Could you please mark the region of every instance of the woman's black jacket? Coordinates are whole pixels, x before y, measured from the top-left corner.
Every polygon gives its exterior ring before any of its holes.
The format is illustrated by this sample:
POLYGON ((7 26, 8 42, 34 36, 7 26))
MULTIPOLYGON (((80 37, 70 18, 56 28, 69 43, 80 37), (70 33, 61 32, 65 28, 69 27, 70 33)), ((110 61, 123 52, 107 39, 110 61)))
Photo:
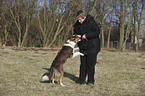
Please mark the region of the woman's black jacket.
POLYGON ((82 24, 81 23, 77 21, 74 25, 74 35, 79 35, 83 36, 85 34, 87 39, 83 39, 79 42, 78 43, 79 49, 80 47, 80 52, 81 52, 85 54, 94 53, 98 53, 100 50, 100 40, 99 36, 100 32, 100 29, 97 23, 95 21, 93 16, 92 18, 92 16, 88 14, 86 17, 86 18, 82 24))

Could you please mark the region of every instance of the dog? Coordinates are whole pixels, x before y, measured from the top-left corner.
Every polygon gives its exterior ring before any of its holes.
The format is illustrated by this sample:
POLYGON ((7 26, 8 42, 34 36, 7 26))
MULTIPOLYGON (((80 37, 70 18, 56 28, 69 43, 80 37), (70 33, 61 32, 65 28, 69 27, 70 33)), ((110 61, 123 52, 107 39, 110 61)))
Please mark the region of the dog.
POLYGON ((74 36, 70 36, 72 37, 68 39, 66 43, 65 43, 61 49, 57 54, 57 55, 53 61, 51 66, 50 69, 49 74, 42 77, 42 81, 51 80, 52 80, 52 83, 55 84, 54 81, 54 77, 58 77, 58 82, 61 86, 65 86, 62 82, 62 78, 64 73, 63 69, 63 65, 69 58, 73 58, 79 55, 84 56, 84 54, 80 52, 76 52, 74 51, 79 49, 78 48, 75 48, 75 46, 81 39, 80 40, 81 36, 79 35, 72 35, 74 36))

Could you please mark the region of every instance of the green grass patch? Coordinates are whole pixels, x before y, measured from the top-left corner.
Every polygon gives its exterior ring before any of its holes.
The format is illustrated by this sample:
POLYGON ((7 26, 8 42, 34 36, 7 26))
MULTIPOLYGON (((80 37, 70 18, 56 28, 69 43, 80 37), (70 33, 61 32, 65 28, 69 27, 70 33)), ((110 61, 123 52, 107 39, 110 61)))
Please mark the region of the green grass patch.
POLYGON ((64 64, 64 69, 65 73, 62 82, 67 86, 63 87, 57 84, 55 85, 47 82, 42 84, 41 79, 42 75, 47 72, 47 68, 49 68, 58 51, 58 50, 23 50, 16 50, 9 48, 3 48, 5 49, 0 49, 0 96, 144 96, 145 94, 145 53, 141 52, 121 52, 113 50, 103 50, 99 53, 98 58, 98 62, 96 66, 95 82, 95 86, 84 85, 80 86, 75 83, 78 77, 80 64, 79 57, 76 57, 67 61, 65 65, 64 64))

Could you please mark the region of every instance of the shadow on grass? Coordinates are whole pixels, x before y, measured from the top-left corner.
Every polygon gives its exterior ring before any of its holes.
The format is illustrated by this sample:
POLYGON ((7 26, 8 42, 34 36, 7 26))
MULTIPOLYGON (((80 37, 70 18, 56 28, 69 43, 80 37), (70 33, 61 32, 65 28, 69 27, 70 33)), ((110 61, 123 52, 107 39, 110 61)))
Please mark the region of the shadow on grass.
MULTIPOLYGON (((78 79, 79 78, 74 75, 70 73, 66 72, 65 71, 63 76, 68 78, 75 82, 77 82, 78 79)), ((41 68, 47 70, 48 72, 45 73, 41 76, 44 76, 49 74, 49 71, 51 69, 47 68, 41 68)), ((51 83, 51 81, 39 81, 42 83, 51 83)), ((56 84, 59 82, 55 81, 56 84)))
POLYGON ((70 79, 75 82, 77 82, 78 79, 79 78, 74 75, 67 72, 64 72, 64 77, 66 77, 70 79))

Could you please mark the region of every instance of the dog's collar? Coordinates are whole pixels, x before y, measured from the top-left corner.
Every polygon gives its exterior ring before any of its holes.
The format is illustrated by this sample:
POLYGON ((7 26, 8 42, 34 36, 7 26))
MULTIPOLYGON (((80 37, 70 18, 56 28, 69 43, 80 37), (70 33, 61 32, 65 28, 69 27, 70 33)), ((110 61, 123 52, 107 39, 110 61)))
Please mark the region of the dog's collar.
POLYGON ((64 45, 64 46, 68 46, 74 49, 74 48, 76 44, 75 42, 68 40, 64 45))

